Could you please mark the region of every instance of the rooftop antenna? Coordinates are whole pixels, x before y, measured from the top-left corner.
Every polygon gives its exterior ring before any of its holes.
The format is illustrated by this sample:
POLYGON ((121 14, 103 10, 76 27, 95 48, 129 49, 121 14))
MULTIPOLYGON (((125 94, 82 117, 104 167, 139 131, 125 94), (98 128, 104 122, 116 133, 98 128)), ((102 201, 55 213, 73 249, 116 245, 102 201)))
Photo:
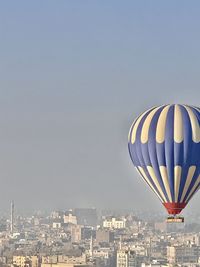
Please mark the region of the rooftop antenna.
POLYGON ((13 233, 14 229, 14 202, 12 199, 11 204, 11 220, 10 227, 11 235, 13 233))

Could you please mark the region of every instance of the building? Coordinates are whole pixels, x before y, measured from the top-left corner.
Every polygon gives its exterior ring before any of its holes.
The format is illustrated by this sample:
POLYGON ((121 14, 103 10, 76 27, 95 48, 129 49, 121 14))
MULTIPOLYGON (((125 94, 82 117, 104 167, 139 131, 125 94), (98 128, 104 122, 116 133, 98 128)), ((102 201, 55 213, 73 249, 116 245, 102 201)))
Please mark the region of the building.
POLYGON ((96 227, 97 223, 97 213, 95 208, 76 208, 74 211, 74 213, 77 218, 77 222, 79 225, 90 226, 96 227))
POLYGON ((63 216, 64 222, 64 223, 68 223, 77 224, 77 219, 75 215, 74 215, 70 212, 69 212, 63 216))
POLYGON ((135 251, 129 250, 120 250, 118 251, 117 252, 117 262, 116 267, 135 267, 136 265, 136 255, 135 251))
POLYGON ((109 243, 114 241, 114 233, 108 229, 103 229, 99 228, 96 232, 96 242, 99 243, 109 243))
POLYGON ((114 217, 108 219, 105 219, 103 222, 103 226, 104 228, 117 229, 122 229, 126 228, 126 219, 124 218, 118 219, 114 217))
POLYGON ((63 216, 63 212, 61 211, 53 211, 51 214, 51 218, 54 219, 61 219, 63 216))
POLYGON ((170 264, 174 264, 191 263, 197 263, 199 259, 200 251, 200 247, 196 245, 176 245, 174 246, 168 246, 167 249, 167 257, 168 261, 170 264))
POLYGON ((73 243, 77 243, 81 241, 82 237, 82 227, 79 225, 72 225, 71 228, 71 242, 73 243))
POLYGON ((95 261, 95 263, 96 267, 116 267, 116 255, 114 250, 110 248, 98 248, 93 250, 93 258, 95 261))
POLYGON ((54 230, 55 229, 60 229, 62 227, 62 223, 60 222, 53 222, 52 226, 54 230))
POLYGON ((55 264, 59 263, 74 264, 86 264, 87 258, 86 260, 86 256, 87 255, 83 254, 79 256, 74 257, 76 256, 57 255, 46 256, 42 256, 42 264, 55 264))
POLYGON ((198 246, 200 246, 200 234, 196 234, 194 237, 194 243, 198 246))
POLYGON ((52 263, 56 264, 58 261, 58 256, 56 255, 52 255, 50 256, 42 256, 42 263, 45 264, 49 263, 54 264, 52 263))
POLYGON ((13 265, 20 267, 38 267, 39 265, 39 260, 37 256, 13 256, 13 265))
POLYGON ((86 254, 83 254, 79 256, 70 256, 62 255, 58 255, 58 263, 62 263, 75 264, 86 264, 87 261, 86 254))
POLYGON ((94 239, 96 235, 95 235, 96 233, 93 229, 92 227, 85 227, 87 226, 81 228, 81 239, 83 240, 92 238, 91 237, 91 235, 94 239))

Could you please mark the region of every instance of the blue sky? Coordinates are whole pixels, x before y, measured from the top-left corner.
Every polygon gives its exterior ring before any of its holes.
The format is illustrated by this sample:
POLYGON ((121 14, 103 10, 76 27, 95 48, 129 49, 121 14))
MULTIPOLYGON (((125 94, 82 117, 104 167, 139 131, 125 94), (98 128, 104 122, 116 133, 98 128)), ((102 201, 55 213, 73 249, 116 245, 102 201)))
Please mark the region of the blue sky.
MULTIPOLYGON (((0 166, 1 172, 0 179, 3 185, 0 189, 0 209, 7 210, 12 195, 19 210, 60 208, 80 206, 113 207, 141 209, 148 209, 148 203, 158 211, 162 210, 157 199, 145 186, 132 167, 127 150, 127 135, 132 120, 142 111, 154 105, 166 103, 185 103, 199 105, 200 34, 199 1, 89 1, 85 0, 75 1, 38 1, 7 1, 0 3, 0 35, 1 39, 0 50, 0 166)), ((197 196, 191 205, 194 209, 199 197, 197 196)))

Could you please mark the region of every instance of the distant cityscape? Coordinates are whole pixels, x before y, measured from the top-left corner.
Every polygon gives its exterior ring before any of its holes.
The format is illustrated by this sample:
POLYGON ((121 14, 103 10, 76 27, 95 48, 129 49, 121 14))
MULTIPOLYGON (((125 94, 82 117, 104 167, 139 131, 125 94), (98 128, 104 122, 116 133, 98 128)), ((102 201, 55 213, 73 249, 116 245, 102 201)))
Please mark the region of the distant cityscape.
MULTIPOLYGON (((116 267, 185 266, 200 266, 200 224, 188 222, 188 224, 168 224, 164 221, 164 217, 153 215, 146 220, 142 213, 139 215, 133 212, 125 213, 127 212, 107 211, 99 211, 94 208, 79 208, 62 211, 53 211, 48 215, 44 215, 40 212, 27 217, 16 214, 14 202, 11 202, 10 217, 5 217, 0 219, 0 265, 3 267, 97 267, 116 267)), ((199 221, 200 217, 197 216, 193 221, 199 221)))

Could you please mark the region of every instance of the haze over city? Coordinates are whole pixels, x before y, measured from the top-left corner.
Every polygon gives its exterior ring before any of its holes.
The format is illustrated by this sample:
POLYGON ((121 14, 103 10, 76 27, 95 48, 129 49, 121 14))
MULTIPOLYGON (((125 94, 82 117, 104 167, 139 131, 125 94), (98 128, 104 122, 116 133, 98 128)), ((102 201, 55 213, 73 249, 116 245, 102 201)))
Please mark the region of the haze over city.
MULTIPOLYGON (((154 194, 146 187, 134 169, 128 154, 127 143, 128 131, 133 120, 142 112, 152 106, 168 103, 186 103, 199 106, 200 90, 199 72, 200 64, 199 11, 200 5, 199 1, 154 1, 150 2, 144 1, 49 1, 3 1, 0 5, 0 32, 1 36, 0 65, 0 180, 2 185, 0 189, 0 211, 9 210, 11 198, 15 200, 16 207, 19 211, 60 209, 74 207, 121 208, 119 209, 145 210, 152 209, 159 212, 163 209, 154 194)), ((197 194, 188 206, 195 214, 200 196, 197 194)))
POLYGON ((200 96, 200 33, 199 1, 172 0, 164 1, 129 0, 125 1, 52 0, 16 1, 5 0, 0 3, 0 198, 0 267, 200 267, 200 212, 199 208, 200 194, 200 96))

